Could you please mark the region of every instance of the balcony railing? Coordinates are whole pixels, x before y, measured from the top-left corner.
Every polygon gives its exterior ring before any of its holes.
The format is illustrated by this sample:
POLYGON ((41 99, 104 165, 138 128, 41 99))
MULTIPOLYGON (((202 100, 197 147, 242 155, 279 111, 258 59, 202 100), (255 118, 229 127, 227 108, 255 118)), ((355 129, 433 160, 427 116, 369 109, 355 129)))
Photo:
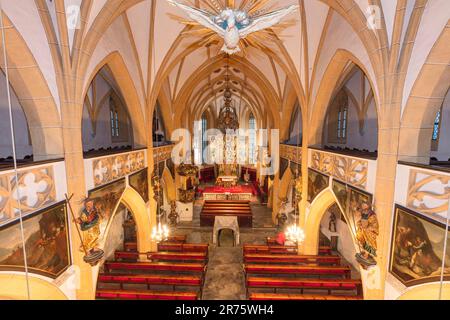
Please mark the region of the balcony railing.
POLYGON ((58 160, 37 163, 27 163, 27 167, 22 167, 18 169, 17 178, 14 169, 4 170, 0 172, 0 225, 6 224, 19 218, 22 211, 22 217, 49 206, 65 199, 64 195, 67 191, 66 176, 64 161, 58 160))
POLYGON ((397 167, 395 202, 420 213, 436 217, 446 217, 449 204, 450 190, 450 172, 445 169, 437 169, 430 166, 412 164, 408 163, 400 162, 397 167))
POLYGON ((85 168, 86 188, 89 190, 124 177, 147 167, 147 149, 142 149, 137 151, 133 151, 116 154, 105 156, 86 159, 84 160, 85 168))
POLYGON ((346 155, 341 153, 337 153, 330 151, 326 151, 314 149, 309 149, 309 167, 346 183, 373 193, 375 188, 376 164, 376 160, 346 155))

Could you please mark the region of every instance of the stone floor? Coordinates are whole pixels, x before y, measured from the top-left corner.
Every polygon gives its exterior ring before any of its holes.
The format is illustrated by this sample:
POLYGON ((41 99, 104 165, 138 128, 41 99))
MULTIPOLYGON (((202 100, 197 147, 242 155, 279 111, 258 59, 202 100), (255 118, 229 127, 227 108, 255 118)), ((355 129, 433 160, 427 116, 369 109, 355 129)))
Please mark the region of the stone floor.
MULTIPOLYGON (((172 234, 177 235, 187 235, 187 243, 208 243, 210 244, 208 265, 204 283, 202 300, 246 300, 246 294, 245 279, 243 269, 243 265, 242 244, 265 244, 267 236, 275 236, 277 232, 277 228, 272 222, 272 211, 255 200, 251 204, 253 215, 253 228, 240 228, 240 245, 233 248, 233 237, 232 232, 222 232, 220 238, 220 248, 212 243, 212 227, 200 227, 200 214, 203 203, 201 200, 197 200, 194 206, 194 214, 192 222, 183 222, 178 225, 176 229, 172 230, 172 234)), ((352 270, 352 277, 359 278, 359 272, 352 270)), ((344 261, 346 265, 350 265, 344 261)))
POLYGON ((245 282, 243 270, 242 244, 248 243, 257 244, 264 244, 267 236, 273 236, 277 230, 272 222, 271 209, 261 205, 255 199, 251 204, 253 215, 253 228, 244 228, 240 229, 240 236, 241 244, 233 248, 233 236, 231 232, 222 232, 220 237, 220 248, 212 243, 212 227, 200 227, 200 214, 203 201, 199 200, 195 202, 193 221, 180 223, 176 229, 171 232, 177 235, 187 235, 187 242, 192 243, 210 243, 209 260, 205 280, 202 299, 207 300, 246 300, 246 294, 245 282))

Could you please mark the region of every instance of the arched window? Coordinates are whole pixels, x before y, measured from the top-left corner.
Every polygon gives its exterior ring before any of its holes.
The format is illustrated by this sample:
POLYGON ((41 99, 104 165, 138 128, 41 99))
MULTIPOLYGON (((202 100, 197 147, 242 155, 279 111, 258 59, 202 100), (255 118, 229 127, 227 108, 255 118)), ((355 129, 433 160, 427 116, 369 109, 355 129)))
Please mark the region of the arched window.
POLYGON ((118 138, 120 134, 119 127, 119 114, 116 106, 112 98, 110 98, 110 112, 111 132, 111 136, 114 138, 118 138))
POLYGON ((248 161, 251 165, 256 163, 255 155, 256 157, 256 120, 253 114, 254 113, 250 113, 249 120, 249 128, 250 132, 249 133, 249 157, 248 161))
POLYGON ((334 100, 329 112, 328 117, 328 141, 332 143, 345 144, 347 141, 348 114, 348 105, 349 99, 347 93, 342 89, 338 94, 334 100))
POLYGON ((438 151, 439 140, 441 123, 442 119, 442 107, 437 113, 435 119, 433 128, 432 141, 432 151, 438 151))
POLYGON ((342 107, 341 105, 338 111, 338 119, 337 134, 338 140, 342 140, 342 142, 346 142, 347 127, 348 113, 348 109, 347 105, 343 105, 342 107))

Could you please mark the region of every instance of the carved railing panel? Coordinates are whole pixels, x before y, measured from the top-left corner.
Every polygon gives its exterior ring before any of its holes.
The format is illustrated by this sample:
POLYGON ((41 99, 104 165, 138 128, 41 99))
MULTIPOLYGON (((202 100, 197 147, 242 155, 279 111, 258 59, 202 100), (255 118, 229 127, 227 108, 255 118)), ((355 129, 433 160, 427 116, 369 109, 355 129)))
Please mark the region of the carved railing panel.
POLYGON ((347 156, 314 150, 312 151, 311 166, 312 168, 323 173, 334 177, 342 181, 360 188, 366 189, 367 185, 368 169, 369 165, 367 160, 349 157, 347 156))
POLYGON ((171 159, 171 154, 174 147, 174 145, 166 145, 168 146, 157 147, 153 149, 153 153, 154 163, 161 162, 166 160, 171 159))
POLYGON ((18 218, 21 211, 23 215, 40 209, 57 202, 56 196, 54 174, 53 166, 49 166, 20 169, 18 170, 17 179, 14 171, 0 173, 0 226, 18 218))
POLYGON ((113 181, 140 170, 146 167, 145 158, 145 151, 137 151, 124 154, 113 155, 94 159, 92 162, 94 184, 96 187, 113 181))
POLYGON ((292 146, 286 145, 280 145, 280 157, 284 158, 296 163, 301 163, 302 159, 302 156, 301 147, 292 146))
POLYGON ((450 175, 440 172, 425 171, 413 169, 411 169, 410 172, 407 197, 407 207, 411 209, 425 214, 445 216, 448 210, 450 193, 450 175))

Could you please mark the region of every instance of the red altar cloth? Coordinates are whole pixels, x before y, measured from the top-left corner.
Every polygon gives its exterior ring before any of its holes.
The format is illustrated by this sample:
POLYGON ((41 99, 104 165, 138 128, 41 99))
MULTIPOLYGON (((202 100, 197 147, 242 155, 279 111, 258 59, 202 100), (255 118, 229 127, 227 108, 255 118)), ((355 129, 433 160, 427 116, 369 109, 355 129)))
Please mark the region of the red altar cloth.
POLYGON ((247 193, 247 194, 251 193, 252 195, 256 195, 256 191, 253 185, 238 185, 240 186, 230 187, 229 188, 217 186, 207 187, 206 186, 202 193, 223 193, 240 194, 247 193))

